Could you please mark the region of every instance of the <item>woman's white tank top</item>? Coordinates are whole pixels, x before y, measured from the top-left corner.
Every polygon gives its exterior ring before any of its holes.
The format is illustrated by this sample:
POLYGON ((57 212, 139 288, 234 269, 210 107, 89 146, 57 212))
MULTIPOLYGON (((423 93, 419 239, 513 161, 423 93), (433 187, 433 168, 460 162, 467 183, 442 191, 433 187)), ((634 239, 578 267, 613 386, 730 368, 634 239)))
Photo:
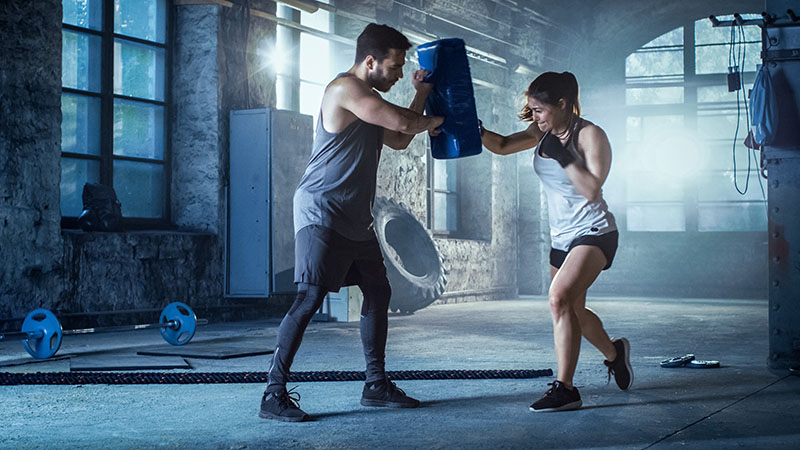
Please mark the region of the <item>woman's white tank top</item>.
MULTIPOLYGON (((586 235, 600 235, 611 232, 617 229, 613 214, 609 211, 601 190, 598 200, 590 201, 578 193, 567 176, 565 171, 556 160, 540 156, 540 145, 536 146, 534 154, 533 163, 534 170, 541 180, 547 198, 551 241, 551 246, 556 249, 567 251, 571 242, 578 237, 586 235)), ((576 158, 576 163, 581 164, 584 160, 581 154, 577 151, 576 144, 578 131, 586 125, 586 121, 580 120, 566 147, 576 158)))

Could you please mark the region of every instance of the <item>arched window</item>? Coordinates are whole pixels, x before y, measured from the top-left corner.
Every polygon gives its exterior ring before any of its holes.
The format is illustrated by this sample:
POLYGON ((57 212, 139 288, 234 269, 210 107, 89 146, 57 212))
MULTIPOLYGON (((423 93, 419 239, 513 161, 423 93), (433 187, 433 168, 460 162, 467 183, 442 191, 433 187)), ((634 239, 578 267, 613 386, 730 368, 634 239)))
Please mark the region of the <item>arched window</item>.
MULTIPOLYGON (((745 111, 745 97, 760 62, 760 29, 754 26, 744 27, 744 40, 737 33, 736 40, 745 42, 731 49, 732 27, 712 27, 708 19, 688 23, 656 38, 626 58, 626 155, 614 162, 621 166, 616 177, 624 177, 626 197, 625 219, 629 231, 677 231, 681 232, 766 231, 766 187, 758 177, 758 154, 742 145, 748 130, 745 111), (738 71, 743 78, 745 90, 728 92, 728 73, 738 71)), ((719 17, 727 21, 733 17, 719 17)))

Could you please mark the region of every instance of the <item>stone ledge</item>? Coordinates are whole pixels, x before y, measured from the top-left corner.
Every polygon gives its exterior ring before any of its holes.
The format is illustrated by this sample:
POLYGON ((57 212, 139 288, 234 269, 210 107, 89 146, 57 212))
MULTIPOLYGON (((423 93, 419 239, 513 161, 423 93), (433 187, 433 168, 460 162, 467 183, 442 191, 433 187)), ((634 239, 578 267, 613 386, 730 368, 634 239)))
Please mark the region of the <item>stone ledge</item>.
POLYGON ((180 236, 217 236, 218 233, 194 231, 170 230, 133 230, 114 232, 106 232, 96 231, 88 232, 78 229, 63 228, 61 231, 63 236, 117 236, 115 235, 124 236, 128 235, 151 236, 153 235, 158 236, 171 235, 180 236))

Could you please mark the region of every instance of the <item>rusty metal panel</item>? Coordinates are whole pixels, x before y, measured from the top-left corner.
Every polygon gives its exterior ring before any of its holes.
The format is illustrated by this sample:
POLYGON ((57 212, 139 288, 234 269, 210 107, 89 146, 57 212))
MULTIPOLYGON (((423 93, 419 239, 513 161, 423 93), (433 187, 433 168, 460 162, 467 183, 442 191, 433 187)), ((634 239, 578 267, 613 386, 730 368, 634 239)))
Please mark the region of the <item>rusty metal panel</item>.
POLYGON ((776 17, 781 26, 768 26, 764 36, 763 49, 784 55, 797 53, 798 57, 764 62, 772 77, 779 104, 779 120, 778 137, 774 144, 763 149, 767 162, 768 178, 769 288, 769 367, 773 369, 784 369, 800 364, 800 137, 798 131, 800 103, 800 22, 790 22, 786 9, 797 6, 796 1, 778 0, 768 0, 767 13, 776 17))
POLYGON ((780 369, 800 364, 800 149, 797 149, 798 157, 768 160, 769 181, 768 206, 769 250, 769 312, 770 344, 769 367, 780 369))

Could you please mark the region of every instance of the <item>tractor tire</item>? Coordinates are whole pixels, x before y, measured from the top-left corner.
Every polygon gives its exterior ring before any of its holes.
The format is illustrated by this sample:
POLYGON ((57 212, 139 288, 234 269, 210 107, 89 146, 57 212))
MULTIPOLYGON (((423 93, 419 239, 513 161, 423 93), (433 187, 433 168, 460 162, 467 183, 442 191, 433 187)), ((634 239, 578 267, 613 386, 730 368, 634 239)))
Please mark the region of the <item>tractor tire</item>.
POLYGON ((375 231, 383 254, 388 277, 392 288, 392 294, 390 302, 390 309, 395 312, 412 313, 429 305, 439 298, 445 290, 447 270, 444 266, 443 259, 434 241, 429 233, 413 214, 394 200, 377 197, 373 209, 375 231))

